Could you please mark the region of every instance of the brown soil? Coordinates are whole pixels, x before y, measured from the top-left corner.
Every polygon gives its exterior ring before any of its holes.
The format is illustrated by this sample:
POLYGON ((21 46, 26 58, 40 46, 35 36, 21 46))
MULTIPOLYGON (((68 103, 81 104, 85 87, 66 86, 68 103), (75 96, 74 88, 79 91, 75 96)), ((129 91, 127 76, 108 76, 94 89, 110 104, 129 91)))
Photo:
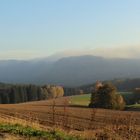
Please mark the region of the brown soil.
POLYGON ((92 109, 81 107, 76 107, 68 105, 68 98, 62 98, 54 100, 44 101, 43 101, 24 103, 20 104, 0 105, 0 114, 4 114, 6 115, 24 119, 28 121, 36 121, 42 125, 47 127, 48 126, 50 127, 55 125, 55 127, 61 127, 65 129, 66 130, 75 130, 82 131, 89 130, 104 129, 104 128, 115 132, 116 131, 121 135, 136 135, 134 134, 135 132, 138 137, 140 136, 140 112, 136 111, 117 111, 101 109, 92 109), (133 129, 134 132, 131 131, 133 129))

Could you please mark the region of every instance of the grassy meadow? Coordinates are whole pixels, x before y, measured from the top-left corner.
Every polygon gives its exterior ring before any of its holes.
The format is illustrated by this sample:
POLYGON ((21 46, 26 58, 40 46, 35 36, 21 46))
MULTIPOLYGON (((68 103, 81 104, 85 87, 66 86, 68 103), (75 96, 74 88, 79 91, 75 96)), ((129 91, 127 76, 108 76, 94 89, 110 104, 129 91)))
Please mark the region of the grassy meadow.
POLYGON ((84 95, 79 95, 73 96, 72 95, 70 104, 74 105, 87 106, 89 105, 90 101, 91 94, 86 94, 84 95))

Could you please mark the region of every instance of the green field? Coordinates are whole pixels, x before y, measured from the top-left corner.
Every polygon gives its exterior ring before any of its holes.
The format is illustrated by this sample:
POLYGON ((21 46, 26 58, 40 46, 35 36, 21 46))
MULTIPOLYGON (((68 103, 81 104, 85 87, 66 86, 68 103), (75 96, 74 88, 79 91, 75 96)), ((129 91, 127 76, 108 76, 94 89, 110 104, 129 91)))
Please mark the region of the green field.
POLYGON ((128 107, 133 108, 140 108, 140 104, 136 104, 132 105, 128 105, 128 107))
POLYGON ((79 95, 73 96, 71 98, 71 104, 74 105, 88 106, 90 102, 90 98, 91 94, 87 94, 83 95, 79 95))
MULTIPOLYGON (((79 95, 73 96, 72 95, 70 104, 72 105, 87 106, 89 105, 90 101, 91 94, 86 94, 84 95, 79 95)), ((132 97, 132 92, 120 92, 121 95, 127 100, 127 99, 131 99, 132 97)), ((134 104, 136 105, 130 105, 126 107, 135 108, 140 108, 140 104, 134 104)))

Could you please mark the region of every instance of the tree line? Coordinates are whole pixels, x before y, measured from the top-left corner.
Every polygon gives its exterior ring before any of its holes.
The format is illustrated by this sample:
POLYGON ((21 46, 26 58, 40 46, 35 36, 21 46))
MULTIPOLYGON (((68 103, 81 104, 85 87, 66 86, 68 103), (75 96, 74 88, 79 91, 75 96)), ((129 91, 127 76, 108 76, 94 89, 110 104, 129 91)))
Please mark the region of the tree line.
MULTIPOLYGON (((140 78, 136 78, 134 79, 117 79, 106 81, 102 81, 102 83, 111 83, 116 87, 119 92, 133 92, 135 88, 139 88, 140 86, 140 78)), ((82 86, 79 88, 81 89, 85 92, 83 93, 91 93, 93 88, 94 88, 95 84, 96 83, 93 83, 88 85, 82 86)))
POLYGON ((59 86, 45 85, 46 86, 29 85, 16 85, 4 84, 0 84, 0 103, 5 104, 9 104, 9 103, 11 104, 24 102, 31 101, 35 101, 48 99, 61 97, 65 94, 64 93, 63 87, 59 86))

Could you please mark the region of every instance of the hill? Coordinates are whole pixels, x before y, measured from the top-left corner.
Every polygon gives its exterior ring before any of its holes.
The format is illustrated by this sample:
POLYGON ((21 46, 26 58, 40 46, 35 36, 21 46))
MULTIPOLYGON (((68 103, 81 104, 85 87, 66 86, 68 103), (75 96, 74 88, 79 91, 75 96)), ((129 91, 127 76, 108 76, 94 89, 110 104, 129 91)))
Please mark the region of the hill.
MULTIPOLYGON (((117 88, 120 92, 124 92, 122 91, 127 92, 133 92, 135 88, 139 88, 140 86, 140 78, 136 78, 132 79, 117 79, 111 80, 103 81, 103 83, 107 83, 110 82, 117 87, 117 88)), ((91 83, 93 84, 89 84, 81 86, 78 88, 84 91, 84 93, 90 93, 93 88, 95 85, 95 83, 91 83)))
POLYGON ((95 81, 99 80, 103 81, 104 80, 108 80, 118 78, 116 79, 135 78, 139 77, 140 73, 140 64, 138 59, 108 59, 100 57, 91 56, 87 55, 88 56, 77 56, 62 58, 58 60, 51 61, 51 60, 46 58, 37 60, 24 61, 10 60, 0 61, 0 70, 1 68, 0 75, 0 80, 1 82, 12 83, 22 83, 43 84, 56 84, 66 86, 77 86, 84 85, 95 82, 95 81))

